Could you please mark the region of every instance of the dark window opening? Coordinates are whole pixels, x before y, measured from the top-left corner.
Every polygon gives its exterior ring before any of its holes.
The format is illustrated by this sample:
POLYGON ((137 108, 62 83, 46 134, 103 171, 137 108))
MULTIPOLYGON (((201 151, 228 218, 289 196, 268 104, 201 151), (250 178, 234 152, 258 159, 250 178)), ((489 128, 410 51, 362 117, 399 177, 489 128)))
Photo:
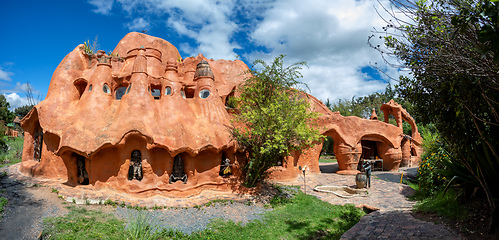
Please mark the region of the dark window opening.
POLYGON ((157 85, 151 85, 149 89, 149 91, 154 98, 155 100, 159 100, 161 97, 161 86, 157 85))
POLYGON ((128 180, 132 180, 135 179, 139 181, 141 181, 143 177, 141 153, 139 150, 135 150, 131 152, 130 164, 128 174, 128 180))
POLYGON ((38 161, 39 163, 41 160, 43 144, 43 132, 38 122, 38 126, 36 129, 34 133, 34 149, 33 156, 34 160, 38 161))
POLYGON ((89 89, 88 91, 91 92, 92 90, 92 84, 91 86, 90 84, 89 89))
POLYGON ((115 91, 115 99, 120 100, 121 100, 123 96, 127 93, 128 87, 126 86, 122 86, 118 87, 115 91))
POLYGON ((184 92, 185 94, 185 98, 193 98, 195 93, 195 89, 193 88, 191 88, 185 87, 184 92))
POLYGON ((415 148, 411 148, 411 156, 417 156, 417 153, 415 148))
POLYGON ((87 82, 84 80, 81 79, 76 81, 75 82, 74 84, 79 93, 79 94, 80 99, 85 90, 87 86, 87 82))
POLYGON ((85 166, 86 158, 78 154, 76 154, 77 165, 78 169, 77 175, 78 179, 78 182, 82 185, 87 185, 89 184, 89 180, 88 173, 85 166))

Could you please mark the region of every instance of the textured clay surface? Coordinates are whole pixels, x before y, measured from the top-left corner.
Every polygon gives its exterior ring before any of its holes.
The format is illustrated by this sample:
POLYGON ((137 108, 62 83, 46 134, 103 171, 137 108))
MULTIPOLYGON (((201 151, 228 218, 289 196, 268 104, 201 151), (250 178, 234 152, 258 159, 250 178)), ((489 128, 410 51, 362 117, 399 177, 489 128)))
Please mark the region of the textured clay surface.
MULTIPOLYGON (((231 137, 229 129, 232 125, 231 118, 238 111, 227 106, 227 100, 236 92, 237 88, 249 75, 244 73, 249 68, 241 61, 207 59, 202 55, 182 59, 176 48, 165 40, 139 33, 129 33, 119 43, 110 56, 101 50, 94 54, 85 53, 83 45, 79 45, 63 59, 53 74, 46 99, 38 104, 20 123, 25 130, 23 157, 20 171, 32 177, 62 181, 67 186, 86 189, 111 189, 136 196, 168 195, 181 197, 199 193, 203 189, 234 192, 246 191, 241 185, 243 178, 242 169, 247 162, 246 155, 231 137)), ((334 138, 334 151, 337 157, 341 173, 355 174, 360 158, 383 158, 383 169, 396 171, 401 164, 410 165, 419 162, 421 140, 413 118, 393 100, 382 106, 387 122, 390 114, 396 118, 397 126, 373 119, 363 119, 356 117, 344 117, 337 113, 333 113, 318 99, 308 96, 314 111, 322 113, 316 123, 321 133, 334 138), (402 131, 402 120, 407 121, 413 128, 412 136, 405 136, 402 131)), ((318 161, 322 144, 318 144, 312 147, 292 154, 283 165, 271 170, 273 178, 283 180, 296 178, 301 172, 299 166, 307 166, 310 173, 320 173, 318 161)))

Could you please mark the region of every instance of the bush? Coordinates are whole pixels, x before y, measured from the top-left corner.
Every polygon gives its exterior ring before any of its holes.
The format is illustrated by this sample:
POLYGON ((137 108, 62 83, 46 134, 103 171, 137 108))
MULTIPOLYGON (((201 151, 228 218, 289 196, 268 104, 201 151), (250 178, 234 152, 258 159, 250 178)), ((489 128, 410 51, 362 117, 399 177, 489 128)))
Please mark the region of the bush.
POLYGON ((450 161, 450 154, 445 149, 445 144, 441 141, 438 133, 436 132, 424 129, 422 133, 424 141, 423 142, 424 153, 422 155, 422 160, 419 165, 418 174, 416 179, 419 185, 418 195, 424 198, 434 196, 442 189, 445 188, 445 185, 448 181, 445 175, 446 166, 444 163, 450 161))

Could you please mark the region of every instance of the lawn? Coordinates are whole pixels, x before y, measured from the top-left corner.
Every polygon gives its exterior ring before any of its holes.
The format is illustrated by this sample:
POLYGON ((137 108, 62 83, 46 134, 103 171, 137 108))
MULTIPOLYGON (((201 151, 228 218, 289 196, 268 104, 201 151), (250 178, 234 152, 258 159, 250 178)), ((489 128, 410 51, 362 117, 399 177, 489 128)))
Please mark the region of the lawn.
MULTIPOLYGON (((272 211, 266 212, 261 220, 254 220, 244 225, 230 221, 216 219, 211 222, 207 229, 187 235, 181 232, 169 229, 164 229, 154 232, 150 232, 157 227, 148 225, 147 214, 138 214, 135 219, 127 219, 128 224, 108 214, 104 214, 100 212, 84 210, 84 207, 72 207, 71 212, 65 216, 45 219, 43 239, 80 239, 91 238, 114 239, 312 239, 316 238, 325 239, 339 239, 341 235, 358 222, 365 213, 352 205, 333 205, 322 201, 313 196, 304 194, 296 189, 294 196, 290 199, 275 196, 271 203, 272 211)), ((209 211, 208 206, 204 211, 209 211)))
POLYGON ((335 156, 329 156, 321 155, 319 159, 319 162, 322 163, 332 163, 337 162, 337 160, 335 156))
POLYGON ((5 167, 3 166, 11 165, 22 161, 22 152, 23 148, 24 138, 18 137, 13 140, 10 139, 6 136, 3 138, 10 147, 10 150, 4 153, 0 153, 0 167, 5 167))

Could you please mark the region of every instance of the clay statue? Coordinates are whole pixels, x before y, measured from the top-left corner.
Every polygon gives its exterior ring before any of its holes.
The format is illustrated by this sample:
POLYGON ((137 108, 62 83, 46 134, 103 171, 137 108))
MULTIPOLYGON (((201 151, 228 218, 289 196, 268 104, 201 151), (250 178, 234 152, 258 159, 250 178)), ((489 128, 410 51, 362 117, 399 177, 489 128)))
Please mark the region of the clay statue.
POLYGON ((78 182, 83 185, 87 185, 89 183, 88 174, 85 167, 85 158, 81 156, 79 156, 77 157, 78 175, 78 182))
POLYGON ((223 154, 222 157, 222 162, 220 166, 220 168, 219 175, 225 177, 226 177, 232 174, 232 172, 230 166, 230 159, 225 157, 225 154, 223 154))
POLYGON ((171 183, 175 182, 179 180, 184 181, 182 182, 187 183, 187 176, 184 171, 184 163, 179 153, 178 155, 176 155, 174 159, 173 170, 171 175, 169 179, 169 183, 171 183))
POLYGON ((134 150, 131 154, 130 164, 128 174, 128 180, 131 180, 136 179, 140 181, 141 181, 143 177, 142 164, 141 154, 140 151, 136 150, 134 150))
POLYGON ((35 133, 34 146, 34 152, 33 156, 36 161, 40 161, 41 159, 42 153, 41 155, 42 150, 43 138, 43 132, 37 132, 35 133))

